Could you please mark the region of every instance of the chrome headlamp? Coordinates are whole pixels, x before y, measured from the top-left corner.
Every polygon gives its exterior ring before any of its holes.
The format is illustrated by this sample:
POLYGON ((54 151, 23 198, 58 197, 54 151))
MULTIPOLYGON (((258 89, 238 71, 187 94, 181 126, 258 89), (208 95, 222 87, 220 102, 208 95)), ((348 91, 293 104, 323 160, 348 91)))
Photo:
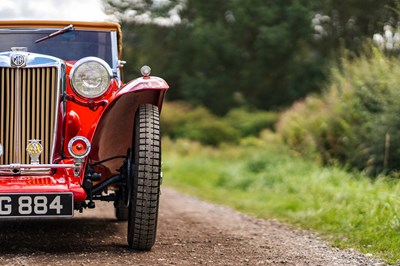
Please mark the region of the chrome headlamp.
POLYGON ((103 60, 99 58, 95 57, 86 57, 77 61, 71 71, 70 80, 73 88, 75 92, 84 97, 89 98, 96 98, 104 94, 107 90, 110 84, 112 76, 112 71, 109 65, 103 60))

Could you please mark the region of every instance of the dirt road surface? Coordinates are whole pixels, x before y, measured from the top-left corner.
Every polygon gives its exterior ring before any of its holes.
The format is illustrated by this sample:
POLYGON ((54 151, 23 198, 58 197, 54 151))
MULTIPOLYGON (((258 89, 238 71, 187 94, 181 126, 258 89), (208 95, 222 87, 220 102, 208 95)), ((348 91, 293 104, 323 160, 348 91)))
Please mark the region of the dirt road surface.
POLYGON ((376 265, 385 265, 367 255, 358 254, 353 251, 344 251, 332 248, 312 233, 293 229, 279 222, 256 219, 240 214, 230 209, 201 201, 181 194, 173 190, 164 188, 161 201, 157 243, 150 252, 133 252, 126 247, 126 237, 127 223, 115 221, 112 203, 98 203, 95 210, 87 210, 81 214, 77 212, 73 219, 31 220, 17 221, 9 220, 0 222, 0 265, 376 265))

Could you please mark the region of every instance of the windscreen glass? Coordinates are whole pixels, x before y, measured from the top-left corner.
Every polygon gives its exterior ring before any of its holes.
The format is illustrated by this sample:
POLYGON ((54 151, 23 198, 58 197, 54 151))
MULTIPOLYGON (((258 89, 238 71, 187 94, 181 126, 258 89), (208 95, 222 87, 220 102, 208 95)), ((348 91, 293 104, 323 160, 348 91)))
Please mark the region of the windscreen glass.
POLYGON ((73 30, 37 43, 35 41, 57 31, 57 29, 33 30, 0 29, 0 52, 4 52, 11 51, 11 47, 27 47, 29 52, 50 55, 68 61, 76 61, 84 57, 91 56, 99 57, 107 62, 112 67, 112 50, 111 33, 106 31, 97 31, 73 30))

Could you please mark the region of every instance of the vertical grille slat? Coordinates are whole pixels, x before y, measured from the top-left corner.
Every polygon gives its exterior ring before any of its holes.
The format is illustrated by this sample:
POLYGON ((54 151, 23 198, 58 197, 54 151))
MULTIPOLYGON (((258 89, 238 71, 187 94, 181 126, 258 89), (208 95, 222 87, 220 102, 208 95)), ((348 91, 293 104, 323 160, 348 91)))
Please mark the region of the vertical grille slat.
MULTIPOLYGON (((5 91, 3 82, 5 79, 5 74, 3 69, 1 72, 0 70, 0 99, 2 99, 6 98, 5 97, 5 91)), ((5 119, 3 115, 1 115, 5 113, 5 105, 2 100, 1 100, 0 105, 0 125, 6 125, 5 124, 5 119)), ((4 139, 4 132, 0 126, 0 141, 4 139)), ((1 156, 0 159, 0 164, 2 163, 1 160, 1 156)), ((4 146, 4 143, 3 144, 4 146)))
MULTIPOLYGON (((21 95, 22 103, 26 103, 25 104, 21 104, 21 118, 22 116, 21 123, 21 127, 26 128, 26 105, 27 101, 26 97, 27 85, 27 71, 23 71, 22 73, 22 77, 21 88, 22 86, 21 95)), ((22 139, 21 137, 22 148, 24 143, 27 143, 26 134, 25 135, 23 131, 22 134, 22 139)), ((23 158, 22 156, 22 161, 26 161, 26 156, 24 156, 23 158)))
POLYGON ((26 147, 30 139, 39 139, 44 148, 40 159, 40 163, 51 163, 55 120, 56 115, 57 97, 57 67, 41 67, 39 68, 0 68, 0 142, 3 146, 4 151, 4 155, 0 157, 0 164, 10 164, 15 163, 30 164, 30 159, 26 151, 26 147), (20 85, 20 91, 16 92, 18 81, 20 85), (19 149, 16 153, 15 148, 19 144, 19 149), (20 161, 15 161, 18 156, 20 161))
POLYGON ((7 84, 7 92, 8 92, 10 96, 8 101, 9 107, 10 112, 9 121, 5 126, 9 125, 8 130, 7 128, 9 141, 6 141, 10 147, 9 149, 10 157, 10 161, 14 161, 13 160, 15 154, 14 151, 14 137, 15 131, 14 133, 15 127, 15 122, 14 124, 15 116, 15 90, 12 88, 15 86, 14 81, 14 75, 12 75, 10 69, 8 69, 9 82, 7 84))
MULTIPOLYGON (((45 69, 41 69, 41 76, 40 80, 42 89, 43 87, 43 91, 41 94, 41 98, 39 102, 40 112, 40 117, 39 121, 40 125, 39 129, 39 133, 42 137, 40 139, 42 143, 43 146, 45 146, 47 141, 46 134, 46 130, 44 126, 45 120, 46 120, 45 113, 46 98, 47 94, 47 90, 45 86, 46 84, 46 75, 46 71, 45 69)), ((47 152, 44 150, 42 154, 42 158, 46 158, 47 152)))

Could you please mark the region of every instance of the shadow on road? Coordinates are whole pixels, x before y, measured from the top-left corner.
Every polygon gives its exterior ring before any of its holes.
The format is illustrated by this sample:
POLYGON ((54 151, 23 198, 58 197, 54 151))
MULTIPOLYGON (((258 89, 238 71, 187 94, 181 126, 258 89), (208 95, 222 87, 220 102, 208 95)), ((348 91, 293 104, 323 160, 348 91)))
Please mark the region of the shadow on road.
POLYGON ((94 218, 75 218, 71 219, 8 220, 0 222, 0 255, 15 254, 28 254, 40 252, 57 254, 58 253, 83 252, 89 253, 92 252, 106 251, 115 248, 120 249, 126 247, 126 222, 118 222, 114 219, 94 218))

